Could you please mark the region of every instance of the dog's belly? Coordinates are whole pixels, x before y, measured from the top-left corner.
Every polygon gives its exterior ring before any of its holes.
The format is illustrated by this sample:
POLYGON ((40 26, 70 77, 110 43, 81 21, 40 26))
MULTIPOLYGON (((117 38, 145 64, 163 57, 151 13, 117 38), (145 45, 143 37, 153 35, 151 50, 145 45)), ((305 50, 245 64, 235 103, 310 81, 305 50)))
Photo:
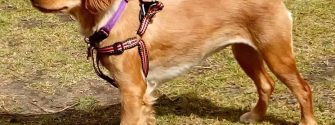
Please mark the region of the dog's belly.
MULTIPOLYGON (((216 39, 209 42, 208 41, 202 42, 205 44, 192 44, 195 46, 187 46, 191 48, 189 51, 184 51, 171 53, 167 52, 170 50, 162 51, 159 52, 161 53, 165 53, 160 56, 155 58, 155 59, 150 60, 150 70, 147 79, 149 83, 154 84, 159 84, 165 82, 174 78, 184 73, 190 69, 194 66, 198 64, 207 57, 231 44, 245 44, 255 48, 254 44, 248 39, 240 37, 236 38, 237 37, 233 38, 222 37, 216 39)), ((177 51, 179 49, 173 48, 177 51)))
POLYGON ((177 64, 173 66, 151 66, 150 71, 147 78, 148 82, 153 83, 161 83, 174 78, 178 76, 186 71, 196 64, 197 64, 196 62, 192 63, 189 62, 185 63, 177 64))

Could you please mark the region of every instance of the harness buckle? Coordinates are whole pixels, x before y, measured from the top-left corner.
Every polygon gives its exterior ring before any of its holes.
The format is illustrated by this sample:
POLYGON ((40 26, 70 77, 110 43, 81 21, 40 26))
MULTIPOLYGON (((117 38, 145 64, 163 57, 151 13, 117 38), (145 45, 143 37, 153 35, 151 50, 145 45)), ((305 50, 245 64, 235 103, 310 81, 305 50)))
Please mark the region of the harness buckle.
POLYGON ((90 44, 98 43, 100 42, 107 38, 108 38, 109 34, 105 29, 101 28, 100 30, 96 32, 91 36, 87 39, 89 40, 85 40, 90 44))
POLYGON ((125 49, 122 42, 117 42, 112 45, 114 49, 113 55, 119 55, 123 53, 125 49))
POLYGON ((140 6, 140 11, 139 18, 140 22, 142 22, 144 18, 147 14, 149 12, 150 8, 158 4, 158 1, 154 0, 150 2, 145 2, 141 1, 140 6))

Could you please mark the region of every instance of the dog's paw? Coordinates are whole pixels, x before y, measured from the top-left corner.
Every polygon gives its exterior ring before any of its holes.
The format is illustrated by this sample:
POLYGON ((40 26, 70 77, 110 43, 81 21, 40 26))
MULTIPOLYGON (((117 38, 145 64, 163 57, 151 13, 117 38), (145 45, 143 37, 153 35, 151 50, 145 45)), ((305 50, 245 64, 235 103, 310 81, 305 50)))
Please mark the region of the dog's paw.
POLYGON ((240 117, 240 121, 244 123, 253 123, 263 120, 263 117, 254 113, 250 112, 248 112, 244 114, 240 117))

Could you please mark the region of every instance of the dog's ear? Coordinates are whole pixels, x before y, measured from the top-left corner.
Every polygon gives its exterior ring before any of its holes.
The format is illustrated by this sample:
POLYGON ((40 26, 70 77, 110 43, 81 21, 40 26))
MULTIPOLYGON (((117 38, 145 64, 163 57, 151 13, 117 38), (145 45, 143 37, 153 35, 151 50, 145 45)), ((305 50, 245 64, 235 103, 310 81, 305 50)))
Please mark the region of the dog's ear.
POLYGON ((82 0, 83 4, 83 7, 93 14, 96 14, 104 11, 108 9, 115 0, 82 0))

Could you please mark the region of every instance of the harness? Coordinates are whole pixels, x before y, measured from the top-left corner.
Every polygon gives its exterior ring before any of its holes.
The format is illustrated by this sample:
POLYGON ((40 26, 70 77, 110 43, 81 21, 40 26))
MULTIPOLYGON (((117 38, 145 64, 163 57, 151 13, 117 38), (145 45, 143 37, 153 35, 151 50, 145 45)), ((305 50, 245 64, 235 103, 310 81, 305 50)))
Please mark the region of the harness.
POLYGON ((139 16, 140 24, 136 34, 140 37, 133 37, 123 41, 117 42, 111 45, 104 47, 100 48, 99 43, 108 38, 110 32, 113 28, 116 23, 121 16, 129 0, 121 0, 121 2, 113 17, 109 20, 107 24, 97 31, 92 35, 85 39, 85 42, 88 44, 87 55, 88 60, 91 57, 94 70, 97 75, 101 78, 105 80, 118 89, 118 85, 114 79, 108 76, 103 73, 100 67, 100 62, 102 55, 120 55, 126 50, 136 47, 138 47, 138 51, 141 59, 142 66, 142 70, 145 77, 147 77, 149 69, 148 52, 145 43, 142 39, 142 37, 155 14, 161 10, 162 10, 164 6, 161 2, 154 0, 151 2, 144 2, 140 0, 140 7, 141 7, 139 16))

